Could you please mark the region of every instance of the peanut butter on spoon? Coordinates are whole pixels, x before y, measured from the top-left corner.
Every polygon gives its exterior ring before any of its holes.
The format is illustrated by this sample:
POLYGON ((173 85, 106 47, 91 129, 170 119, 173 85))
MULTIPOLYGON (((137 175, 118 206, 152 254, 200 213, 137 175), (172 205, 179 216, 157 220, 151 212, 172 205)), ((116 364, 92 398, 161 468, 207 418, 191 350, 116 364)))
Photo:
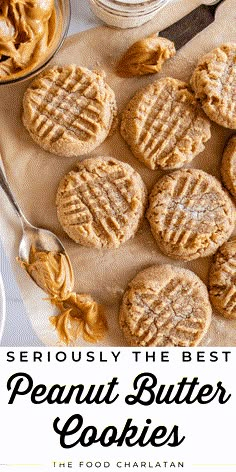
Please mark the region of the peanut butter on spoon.
POLYGON ((67 255, 53 251, 49 252, 37 250, 34 246, 31 246, 28 263, 21 261, 21 265, 25 268, 33 280, 49 295, 51 299, 56 298, 63 300, 68 297, 73 289, 74 283, 74 276, 72 267, 69 259, 67 255))
POLYGON ((94 343, 103 338, 107 328, 106 320, 102 308, 98 303, 94 301, 90 295, 73 293, 74 279, 73 270, 68 256, 62 253, 41 251, 32 246, 30 252, 28 264, 20 259, 19 261, 21 265, 44 291, 49 295, 51 303, 59 309, 59 314, 50 317, 50 321, 56 329, 60 340, 67 345, 74 344, 80 335, 88 342, 94 343))
POLYGON ((156 73, 160 71, 164 62, 176 54, 174 43, 167 39, 158 36, 158 34, 153 34, 140 40, 131 45, 118 62, 116 70, 121 77, 129 77, 156 73))
POLYGON ((28 72, 41 62, 47 54, 55 34, 56 30, 56 14, 54 0, 0 0, 0 80, 12 79, 28 72))

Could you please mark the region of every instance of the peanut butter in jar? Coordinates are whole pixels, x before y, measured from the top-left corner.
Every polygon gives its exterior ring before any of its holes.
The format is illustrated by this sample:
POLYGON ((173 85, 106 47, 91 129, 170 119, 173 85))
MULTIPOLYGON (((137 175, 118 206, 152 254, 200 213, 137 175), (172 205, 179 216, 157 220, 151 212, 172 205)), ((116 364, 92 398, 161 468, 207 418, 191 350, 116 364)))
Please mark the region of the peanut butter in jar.
POLYGON ((0 5, 0 82, 9 79, 14 79, 29 72, 45 59, 58 31, 58 20, 54 0, 1 0, 0 5))

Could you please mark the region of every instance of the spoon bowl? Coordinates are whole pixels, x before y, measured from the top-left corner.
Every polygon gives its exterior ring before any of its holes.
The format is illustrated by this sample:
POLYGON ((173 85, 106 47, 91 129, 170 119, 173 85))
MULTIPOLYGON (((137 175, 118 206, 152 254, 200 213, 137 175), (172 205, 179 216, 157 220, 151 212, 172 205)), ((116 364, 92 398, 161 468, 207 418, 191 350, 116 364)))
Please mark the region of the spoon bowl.
POLYGON ((61 242, 55 234, 48 230, 40 228, 34 226, 29 223, 24 224, 23 235, 19 247, 19 258, 24 262, 28 263, 30 251, 33 246, 37 251, 47 252, 56 252, 66 254, 65 248, 61 242))
MULTIPOLYGON (((19 247, 19 257, 21 261, 28 264, 31 250, 33 248, 39 251, 46 252, 52 252, 57 253, 64 254, 69 264, 69 258, 63 245, 57 236, 52 232, 46 229, 36 227, 30 224, 24 215, 21 209, 16 201, 8 183, 3 163, 0 155, 0 186, 5 193, 18 216, 19 216, 21 223, 23 235, 19 247)), ((41 287, 33 277, 31 277, 37 285, 41 287)))

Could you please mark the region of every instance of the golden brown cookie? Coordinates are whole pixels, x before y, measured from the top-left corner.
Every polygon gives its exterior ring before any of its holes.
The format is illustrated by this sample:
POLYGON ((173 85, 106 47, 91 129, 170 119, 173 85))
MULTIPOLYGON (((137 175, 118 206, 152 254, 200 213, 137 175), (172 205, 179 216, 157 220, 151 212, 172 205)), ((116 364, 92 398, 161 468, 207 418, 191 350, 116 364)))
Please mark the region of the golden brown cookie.
POLYGON ((232 195, 236 198, 236 134, 229 139, 229 140, 224 151, 221 166, 221 173, 223 181, 225 185, 232 195))
POLYGON ((83 155, 90 152, 103 142, 110 132, 114 118, 117 113, 115 94, 105 81, 103 75, 97 72, 73 65, 68 66, 56 66, 43 72, 40 76, 35 79, 25 92, 23 102, 23 123, 36 143, 49 152, 66 157, 83 155))
POLYGON ((212 311, 208 296, 207 288, 204 284, 194 273, 189 270, 173 266, 168 264, 153 266, 139 273, 129 284, 123 298, 119 316, 120 325, 129 344, 133 346, 193 346, 198 345, 204 335, 205 335, 210 324, 212 311))
POLYGON ((209 293, 211 302, 220 314, 226 318, 236 319, 236 239, 232 239, 222 245, 216 254, 209 273, 209 293))
POLYGON ((56 202, 59 221, 66 232, 74 241, 84 246, 100 248, 116 248, 126 241, 134 236, 144 215, 147 197, 146 188, 139 174, 129 165, 111 157, 89 158, 78 164, 76 168, 64 177, 59 186, 56 202))
POLYGON ((169 256, 178 259, 189 260, 214 254, 217 250, 230 236, 233 231, 235 222, 235 208, 230 198, 217 179, 201 170, 195 169, 185 169, 174 172, 159 179, 153 189, 150 195, 150 203, 147 215, 153 235, 162 251, 169 256))
POLYGON ((163 78, 151 84, 144 88, 135 95, 128 104, 122 115, 121 132, 122 135, 129 145, 134 155, 148 167, 152 169, 162 168, 165 169, 173 169, 178 168, 189 162, 205 148, 204 144, 210 137, 210 122, 199 106, 193 94, 189 89, 187 84, 178 80, 171 78, 163 78))
POLYGON ((200 100, 205 113, 214 121, 220 125, 229 128, 236 129, 236 108, 235 104, 236 74, 236 43, 227 43, 221 45, 202 57, 199 61, 196 68, 193 73, 191 80, 191 85, 196 94, 196 97, 200 100))

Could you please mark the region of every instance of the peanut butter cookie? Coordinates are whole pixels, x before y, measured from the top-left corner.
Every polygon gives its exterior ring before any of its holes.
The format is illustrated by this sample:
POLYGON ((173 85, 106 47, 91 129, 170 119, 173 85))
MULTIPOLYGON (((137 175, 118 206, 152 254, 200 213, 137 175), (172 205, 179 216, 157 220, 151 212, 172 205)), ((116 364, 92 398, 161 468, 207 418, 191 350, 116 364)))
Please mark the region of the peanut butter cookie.
POLYGON ((225 185, 232 195, 236 198, 236 134, 229 139, 229 140, 224 151, 221 166, 221 173, 223 181, 225 185))
POLYGON ((162 251, 169 256, 178 259, 189 260, 214 254, 217 250, 230 236, 233 231, 235 222, 235 208, 230 198, 217 179, 201 170, 195 169, 178 170, 170 175, 166 175, 159 179, 153 189, 150 196, 150 205, 147 214, 153 235, 162 251))
POLYGON ((200 100, 205 113, 214 121, 220 125, 232 129, 236 129, 236 99, 235 95, 236 83, 236 43, 227 43, 221 45, 202 57, 199 61, 196 68, 193 73, 191 80, 191 85, 196 94, 196 97, 200 100))
POLYGON ((78 164, 77 168, 64 177, 59 186, 56 202, 59 221, 66 232, 74 241, 84 246, 100 248, 116 248, 135 235, 144 214, 147 195, 145 186, 139 174, 129 165, 110 157, 89 158, 78 164))
POLYGON ((207 289, 204 284, 194 273, 189 270, 169 265, 165 265, 153 266, 139 273, 129 284, 123 298, 119 317, 120 325, 129 344, 133 346, 193 346, 198 345, 204 335, 205 335, 210 324, 212 311, 208 296, 207 289))
POLYGON ((209 274, 209 293, 211 302, 219 313, 226 318, 236 319, 236 238, 223 244, 216 254, 209 274))
POLYGON ((165 169, 173 169, 178 168, 189 162, 205 148, 204 144, 210 137, 210 122, 199 106, 193 94, 189 89, 187 84, 173 78, 163 78, 149 85, 141 90, 131 99, 123 113, 121 127, 121 133, 123 137, 129 145, 134 155, 148 167, 152 169, 162 168, 165 169))
POLYGON ((36 78, 26 91, 23 100, 23 123, 36 143, 49 152, 66 157, 83 155, 90 152, 103 142, 110 132, 117 110, 114 92, 106 83, 103 77, 100 73, 73 65, 67 66, 56 66, 43 72, 40 76, 36 78))

